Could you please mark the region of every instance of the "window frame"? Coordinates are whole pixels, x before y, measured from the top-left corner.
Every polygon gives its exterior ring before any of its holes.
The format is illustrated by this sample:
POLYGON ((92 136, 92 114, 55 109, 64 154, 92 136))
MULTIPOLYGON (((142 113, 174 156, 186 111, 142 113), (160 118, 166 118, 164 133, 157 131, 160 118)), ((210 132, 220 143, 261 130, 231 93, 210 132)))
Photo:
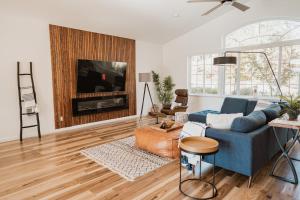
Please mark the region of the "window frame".
MULTIPOLYGON (((237 77, 238 81, 235 82, 239 83, 236 86, 237 90, 237 94, 233 95, 225 94, 225 87, 226 82, 225 77, 226 76, 225 71, 225 67, 223 66, 217 66, 219 67, 218 74, 218 94, 193 93, 191 92, 190 93, 191 96, 215 97, 239 97, 246 98, 269 99, 276 99, 276 97, 272 96, 261 96, 257 95, 257 96, 240 95, 240 69, 239 58, 238 61, 238 70, 237 77)), ((275 48, 279 48, 278 70, 277 74, 279 83, 280 85, 281 79, 281 71, 283 63, 282 62, 282 51, 283 47, 300 45, 300 39, 295 39, 297 40, 292 40, 275 42, 271 43, 255 45, 251 45, 238 47, 228 48, 224 48, 224 51, 249 51, 259 49, 275 48)), ((188 88, 191 91, 191 60, 193 56, 204 55, 211 55, 213 54, 222 55, 225 53, 223 52, 217 52, 213 53, 209 52, 209 53, 205 52, 207 53, 195 54, 197 55, 188 56, 187 62, 188 74, 187 80, 188 88)), ((222 46, 225 47, 226 43, 226 38, 230 33, 225 35, 222 39, 222 46)), ((300 95, 300 81, 299 79, 298 88, 298 95, 300 95)), ((238 59, 241 55, 237 55, 238 59)), ((256 22, 259 23, 261 22, 256 22)))
MULTIPOLYGON (((212 55, 210 56, 217 55, 222 55, 219 53, 200 53, 202 54, 198 54, 190 56, 187 57, 187 64, 188 72, 187 83, 190 97, 191 96, 206 96, 217 97, 222 95, 221 91, 220 90, 220 84, 222 84, 222 82, 220 80, 220 75, 221 77, 220 70, 218 70, 217 77, 218 77, 218 81, 217 85, 218 93, 216 94, 211 94, 205 93, 205 85, 206 87, 205 80, 205 60, 204 63, 204 70, 203 79, 204 77, 203 84, 203 92, 201 93, 192 93, 191 81, 192 71, 192 57, 195 56, 204 56, 204 58, 208 55, 212 55)), ((212 66, 214 66, 213 63, 212 66)))

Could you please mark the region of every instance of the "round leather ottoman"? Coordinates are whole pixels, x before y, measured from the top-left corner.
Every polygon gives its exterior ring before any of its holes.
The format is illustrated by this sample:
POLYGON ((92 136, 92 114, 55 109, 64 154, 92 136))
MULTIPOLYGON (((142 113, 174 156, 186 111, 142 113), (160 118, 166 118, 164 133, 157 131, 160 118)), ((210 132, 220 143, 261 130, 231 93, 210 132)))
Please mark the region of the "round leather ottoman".
POLYGON ((179 158, 179 154, 178 141, 181 130, 182 129, 178 129, 173 131, 167 132, 163 132, 153 129, 148 126, 144 126, 146 127, 140 127, 135 130, 136 146, 137 147, 141 149, 160 156, 165 157, 175 158, 179 158))

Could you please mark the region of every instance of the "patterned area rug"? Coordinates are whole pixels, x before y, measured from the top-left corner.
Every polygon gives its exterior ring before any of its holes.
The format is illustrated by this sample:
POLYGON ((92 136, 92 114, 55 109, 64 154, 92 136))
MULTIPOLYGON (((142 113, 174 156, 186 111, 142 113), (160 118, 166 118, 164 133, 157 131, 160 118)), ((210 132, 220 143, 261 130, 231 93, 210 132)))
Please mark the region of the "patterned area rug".
POLYGON ((141 150, 133 146, 135 142, 135 137, 129 137, 124 139, 119 140, 97 146, 81 151, 81 153, 96 162, 106 167, 112 171, 117 173, 121 176, 130 181, 134 181, 137 177, 142 176, 149 172, 161 167, 174 160, 168 158, 164 158, 141 150))

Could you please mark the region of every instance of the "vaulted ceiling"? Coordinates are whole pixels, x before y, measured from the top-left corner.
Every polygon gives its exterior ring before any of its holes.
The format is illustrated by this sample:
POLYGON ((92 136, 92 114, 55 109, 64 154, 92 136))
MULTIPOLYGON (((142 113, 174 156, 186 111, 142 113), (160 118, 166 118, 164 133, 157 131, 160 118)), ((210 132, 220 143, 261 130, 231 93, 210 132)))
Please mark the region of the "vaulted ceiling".
MULTIPOLYGON (((0 0, 0 12, 8 12, 13 14, 40 18, 54 24, 61 25, 92 31, 104 33, 157 43, 163 44, 227 12, 233 8, 224 6, 216 12, 208 16, 202 17, 201 14, 217 4, 213 2, 189 4, 184 0, 0 0)), ((240 2, 245 2, 245 0, 241 0, 240 2)), ((237 10, 234 12, 241 12, 237 10)))

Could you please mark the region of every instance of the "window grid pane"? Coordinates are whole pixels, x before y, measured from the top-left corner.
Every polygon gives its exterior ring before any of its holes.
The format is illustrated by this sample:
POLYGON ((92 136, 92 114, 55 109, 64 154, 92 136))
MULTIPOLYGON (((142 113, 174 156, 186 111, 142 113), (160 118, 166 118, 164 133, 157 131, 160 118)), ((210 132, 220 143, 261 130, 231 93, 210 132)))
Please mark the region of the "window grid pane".
POLYGON ((190 85, 191 93, 196 94, 218 94, 219 89, 218 86, 218 68, 217 66, 213 66, 213 58, 217 56, 216 54, 206 54, 204 55, 200 55, 192 56, 191 59, 191 76, 190 85))

